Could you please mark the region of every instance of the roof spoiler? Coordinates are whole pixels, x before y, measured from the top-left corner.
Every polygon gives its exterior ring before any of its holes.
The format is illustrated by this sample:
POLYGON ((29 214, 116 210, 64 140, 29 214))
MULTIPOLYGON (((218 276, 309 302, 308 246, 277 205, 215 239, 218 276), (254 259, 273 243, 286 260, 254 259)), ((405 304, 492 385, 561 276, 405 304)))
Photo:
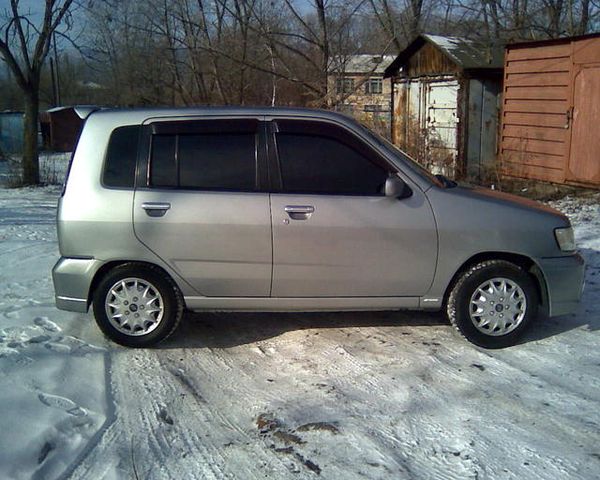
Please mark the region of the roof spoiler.
POLYGON ((75 106, 74 109, 75 113, 83 120, 85 120, 93 113, 101 109, 102 107, 90 105, 84 105, 80 106, 75 106))

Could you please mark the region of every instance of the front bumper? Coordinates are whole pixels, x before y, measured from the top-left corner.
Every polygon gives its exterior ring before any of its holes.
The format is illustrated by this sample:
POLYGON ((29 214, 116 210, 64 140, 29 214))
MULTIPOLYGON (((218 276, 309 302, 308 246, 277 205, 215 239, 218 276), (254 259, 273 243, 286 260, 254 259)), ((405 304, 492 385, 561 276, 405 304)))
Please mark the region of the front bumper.
POLYGON ((555 316, 564 315, 575 312, 579 304, 583 290, 584 284, 585 263, 583 257, 578 253, 563 257, 546 258, 538 259, 537 263, 544 277, 547 289, 547 298, 548 316, 555 316))
POLYGON ((61 257, 52 270, 52 274, 55 292, 55 300, 57 308, 64 310, 75 312, 84 313, 88 311, 90 286, 95 274, 101 266, 101 262, 92 258, 73 258, 61 257))

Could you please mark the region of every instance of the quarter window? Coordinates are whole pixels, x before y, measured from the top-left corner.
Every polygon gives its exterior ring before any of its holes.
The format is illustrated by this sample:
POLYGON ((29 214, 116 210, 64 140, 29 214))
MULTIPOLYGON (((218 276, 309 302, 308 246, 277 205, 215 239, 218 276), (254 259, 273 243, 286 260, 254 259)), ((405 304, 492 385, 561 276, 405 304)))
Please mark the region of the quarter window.
POLYGON ((383 195, 383 189, 388 173, 385 169, 373 163, 361 153, 336 138, 312 134, 286 133, 277 133, 277 145, 283 185, 283 191, 291 193, 313 193, 347 195, 383 195))
POLYGON ((103 184, 108 187, 123 188, 133 188, 137 157, 140 126, 126 126, 117 128, 112 132, 109 141, 103 174, 103 184))

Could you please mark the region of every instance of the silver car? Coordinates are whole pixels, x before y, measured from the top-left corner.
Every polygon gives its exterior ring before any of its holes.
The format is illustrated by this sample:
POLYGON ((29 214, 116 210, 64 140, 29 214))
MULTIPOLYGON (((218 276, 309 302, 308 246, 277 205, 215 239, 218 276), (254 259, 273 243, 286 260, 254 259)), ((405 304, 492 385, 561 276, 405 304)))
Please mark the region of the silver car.
POLYGON ((450 322, 470 341, 482 347, 497 348, 513 344, 541 310, 550 317, 575 311, 583 289, 584 261, 576 251, 571 225, 563 214, 532 201, 481 188, 466 187, 429 173, 386 141, 345 116, 326 111, 280 108, 200 108, 194 109, 78 110, 85 122, 59 203, 57 224, 61 257, 53 270, 57 308, 84 313, 92 306, 99 328, 115 342, 132 347, 149 346, 167 338, 176 328, 185 309, 200 311, 285 311, 446 309, 450 322))

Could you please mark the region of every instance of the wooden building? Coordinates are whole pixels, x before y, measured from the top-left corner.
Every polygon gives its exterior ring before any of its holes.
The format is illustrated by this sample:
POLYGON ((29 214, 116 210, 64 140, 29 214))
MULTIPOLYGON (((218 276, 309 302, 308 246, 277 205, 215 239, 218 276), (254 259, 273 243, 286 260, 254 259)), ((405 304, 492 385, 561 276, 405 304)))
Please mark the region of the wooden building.
POLYGON ((46 149, 59 152, 69 152, 73 151, 78 140, 83 123, 83 121, 76 112, 74 107, 56 107, 40 114, 40 120, 43 144, 46 149))
POLYGON ((499 112, 499 95, 501 90, 503 59, 503 47, 482 45, 468 39, 423 34, 416 37, 385 71, 385 78, 391 78, 392 90, 392 141, 433 172, 445 174, 452 177, 468 177, 479 178, 485 175, 487 167, 492 168, 496 161, 499 112))
POLYGON ((503 111, 502 115, 501 170, 504 175, 561 183, 567 183, 588 186, 600 186, 600 34, 578 37, 507 45, 505 63, 503 111))

